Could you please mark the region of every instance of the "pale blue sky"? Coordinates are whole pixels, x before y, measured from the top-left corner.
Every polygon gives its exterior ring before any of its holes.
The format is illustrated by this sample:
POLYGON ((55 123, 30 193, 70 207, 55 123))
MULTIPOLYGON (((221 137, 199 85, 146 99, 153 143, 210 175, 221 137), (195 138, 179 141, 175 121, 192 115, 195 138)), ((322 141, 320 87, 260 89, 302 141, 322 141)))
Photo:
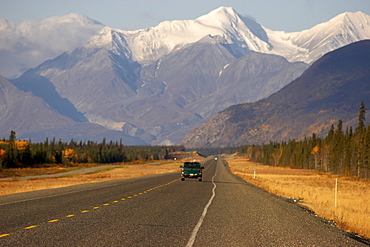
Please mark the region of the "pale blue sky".
POLYGON ((234 8, 239 14, 255 18, 258 23, 273 30, 282 31, 299 31, 310 28, 317 24, 324 22, 345 11, 354 12, 361 11, 370 16, 370 0, 135 0, 131 1, 127 0, 37 0, 0 0, 0 17, 19 23, 27 19, 31 19, 42 20, 54 16, 65 15, 71 13, 80 13, 111 27, 126 30, 134 30, 156 26, 161 22, 167 20, 187 20, 194 19, 215 9, 221 6, 229 6, 234 8))

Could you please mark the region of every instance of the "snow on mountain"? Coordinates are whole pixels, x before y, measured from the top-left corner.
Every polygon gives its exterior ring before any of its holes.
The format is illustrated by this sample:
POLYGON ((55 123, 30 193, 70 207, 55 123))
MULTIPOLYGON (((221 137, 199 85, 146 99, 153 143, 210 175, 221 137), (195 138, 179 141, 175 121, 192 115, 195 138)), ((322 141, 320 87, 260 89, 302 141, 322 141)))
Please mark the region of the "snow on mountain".
POLYGON ((308 65, 303 63, 292 64, 277 55, 283 56, 290 61, 302 61, 310 63, 329 51, 358 40, 370 38, 369 16, 359 12, 340 15, 327 22, 301 32, 290 33, 270 30, 262 26, 252 19, 241 16, 229 7, 221 7, 194 20, 174 21, 165 21, 155 27, 133 31, 125 31, 108 27, 81 15, 75 14, 47 19, 43 21, 27 21, 18 25, 0 18, 0 72, 9 78, 42 62, 36 69, 29 70, 20 77, 12 81, 19 89, 32 92, 45 100, 51 108, 74 120, 79 118, 81 113, 90 122, 140 138, 147 143, 159 144, 178 141, 189 130, 215 113, 233 104, 245 103, 270 95, 299 76, 308 65), (69 105, 74 107, 76 111, 66 113, 65 100, 69 105), (52 96, 59 94, 59 100, 52 96), (40 90, 45 94, 38 94, 40 90), (49 91, 44 90, 48 86, 49 91))
MULTIPOLYGON (((332 45, 328 48, 335 48, 335 45, 345 46, 349 42, 353 42, 364 39, 369 38, 370 32, 370 17, 365 14, 361 12, 354 13, 346 12, 333 18, 327 22, 317 25, 311 29, 291 34, 291 39, 293 43, 301 47, 306 48, 311 51, 321 46, 321 47, 327 45, 327 44, 332 45), (334 38, 338 41, 335 43, 330 43, 330 38, 334 38)), ((328 52, 329 50, 325 51, 328 52)))
POLYGON ((231 52, 240 57, 250 51, 267 52, 269 49, 269 45, 256 36, 246 25, 240 16, 230 7, 221 7, 213 11, 194 20, 176 21, 166 21, 161 23, 157 26, 149 29, 123 32, 126 38, 133 55, 134 60, 146 64, 156 60, 174 50, 179 49, 188 44, 196 42, 207 36, 220 36, 224 45, 229 47, 231 52))
POLYGON ((324 23, 319 24, 310 29, 298 32, 293 32, 289 33, 270 30, 266 28, 265 29, 273 48, 271 52, 286 57, 290 62, 301 61, 311 63, 327 53, 341 47, 354 42, 370 38, 370 16, 360 12, 353 13, 349 12, 345 12, 324 23))
POLYGON ((362 12, 352 13, 347 12, 337 16, 327 22, 318 25, 310 29, 298 32, 274 31, 262 26, 252 19, 241 16, 232 7, 220 7, 194 20, 179 20, 162 22, 158 26, 134 31, 125 31, 106 27, 100 23, 80 14, 72 14, 54 17, 41 21, 25 21, 19 24, 0 18, 0 73, 9 78, 14 78, 20 75, 29 68, 35 67, 44 61, 55 57, 64 52, 80 47, 89 42, 93 46, 98 47, 103 44, 117 47, 113 49, 118 53, 123 53, 142 65, 146 65, 161 58, 173 51, 200 40, 206 36, 217 37, 218 42, 224 45, 235 57, 239 57, 251 51, 284 56, 291 62, 300 61, 311 63, 326 53, 352 42, 370 38, 370 17, 362 12))
MULTIPOLYGON (((166 21, 161 23, 155 27, 133 31, 128 31, 114 30, 121 43, 121 48, 125 47, 126 51, 125 53, 129 53, 133 60, 143 65, 146 65, 161 58, 173 51, 180 49, 186 45, 197 42, 207 36, 216 37, 218 42, 223 45, 236 57, 240 57, 251 51, 283 56, 291 62, 295 62, 299 61, 307 63, 311 63, 330 51, 334 50, 350 43, 361 40, 370 38, 370 16, 361 12, 353 13, 347 12, 337 16, 325 23, 319 24, 310 29, 298 32, 294 32, 274 31, 262 26, 250 18, 240 16, 232 7, 220 7, 194 20, 184 20, 166 21)), ((107 32, 103 31, 98 39, 96 37, 92 43, 96 42, 97 47, 103 40, 107 43, 107 32)), ((109 42, 116 42, 111 39, 109 42)), ((110 34, 110 38, 114 37, 110 34)))
POLYGON ((85 44, 102 29, 104 25, 85 16, 73 13, 68 15, 49 18, 41 21, 29 20, 23 22, 19 24, 14 23, 5 19, 0 19, 0 74, 9 78, 13 78, 19 76, 29 68, 35 67, 44 61, 55 57, 66 51, 74 49, 85 44))

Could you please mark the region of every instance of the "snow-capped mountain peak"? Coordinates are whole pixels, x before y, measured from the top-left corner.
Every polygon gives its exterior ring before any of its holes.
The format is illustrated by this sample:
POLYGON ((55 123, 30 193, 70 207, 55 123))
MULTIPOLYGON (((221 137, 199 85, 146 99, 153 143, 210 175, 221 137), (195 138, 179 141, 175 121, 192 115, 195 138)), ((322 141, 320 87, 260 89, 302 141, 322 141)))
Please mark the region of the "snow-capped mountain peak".
POLYGON ((358 32, 360 35, 367 31, 367 35, 370 27, 370 16, 367 15, 360 11, 355 13, 351 12, 346 12, 342 13, 326 22, 319 24, 308 30, 305 30, 299 33, 304 33, 309 31, 322 32, 322 33, 329 29, 332 31, 341 32, 346 31, 348 30, 342 30, 342 29, 347 27, 351 27, 351 29, 359 29, 357 30, 352 30, 358 32))
POLYGON ((100 32, 100 33, 95 36, 91 38, 91 40, 87 45, 87 46, 92 47, 106 47, 111 45, 112 41, 112 35, 113 29, 109 27, 105 26, 100 32))
POLYGON ((370 18, 369 17, 369 16, 364 13, 360 11, 356 12, 345 12, 331 19, 329 22, 332 23, 338 22, 339 23, 352 24, 356 25, 357 24, 365 24, 369 25, 370 18))
POLYGON ((369 39, 370 37, 370 16, 367 15, 361 12, 351 13, 353 12, 345 12, 333 18, 326 22, 317 25, 309 29, 298 32, 292 32, 290 33, 274 31, 265 28, 269 38, 269 41, 273 46, 271 53, 281 55, 285 57, 291 62, 300 61, 311 63, 327 53, 343 46, 360 40, 369 39))
POLYGON ((72 13, 67 15, 61 16, 57 16, 45 19, 40 21, 36 20, 26 20, 16 26, 16 32, 19 34, 28 35, 32 32, 42 33, 55 32, 63 32, 63 30, 66 32, 81 32, 85 30, 92 29, 97 29, 95 28, 101 29, 104 25, 99 22, 89 18, 83 14, 72 13))
POLYGON ((211 12, 196 19, 198 21, 208 23, 210 22, 212 26, 218 25, 217 24, 217 22, 223 23, 227 23, 240 21, 240 18, 236 11, 231 7, 226 7, 222 6, 212 11, 211 12))
POLYGON ((68 15, 49 18, 42 21, 26 21, 19 24, 0 18, 0 52, 2 56, 0 60, 0 73, 10 78, 18 76, 27 69, 34 67, 46 60, 57 56, 66 51, 72 50, 86 44, 115 49, 117 53, 128 55, 135 61, 143 65, 148 64, 159 59, 173 51, 180 49, 187 45, 197 42, 205 37, 219 37, 216 41, 223 44, 235 57, 239 57, 251 51, 280 55, 292 62, 299 61, 311 63, 326 53, 342 46, 356 41, 370 38, 370 16, 360 12, 353 13, 347 12, 341 14, 324 23, 317 25, 310 29, 297 32, 274 31, 260 25, 253 19, 241 16, 231 7, 222 6, 194 20, 185 20, 165 21, 154 27, 133 31, 124 31, 107 27, 103 31, 104 25, 83 15, 74 13, 68 15), (123 52, 118 50, 123 48, 123 52))
POLYGON ((123 31, 116 29, 115 29, 108 27, 104 27, 98 35, 94 36, 91 40, 85 47, 90 48, 104 48, 111 51, 117 55, 121 56, 125 56, 127 58, 132 59, 132 56, 131 51, 127 42, 123 31))
POLYGON ((244 22, 238 13, 231 7, 221 7, 213 11, 194 20, 184 20, 166 21, 161 23, 155 27, 143 30, 124 32, 124 34, 132 51, 133 57, 136 61, 146 64, 156 60, 172 51, 183 47, 188 44, 196 42, 207 36, 221 36, 228 46, 228 49, 237 57, 245 54, 250 51, 266 52, 270 49, 269 44, 257 37, 244 22))
POLYGON ((51 24, 64 23, 72 23, 80 25, 88 25, 92 24, 97 25, 103 25, 103 24, 84 15, 76 13, 70 13, 70 14, 62 16, 57 16, 49 18, 41 22, 46 22, 51 24))

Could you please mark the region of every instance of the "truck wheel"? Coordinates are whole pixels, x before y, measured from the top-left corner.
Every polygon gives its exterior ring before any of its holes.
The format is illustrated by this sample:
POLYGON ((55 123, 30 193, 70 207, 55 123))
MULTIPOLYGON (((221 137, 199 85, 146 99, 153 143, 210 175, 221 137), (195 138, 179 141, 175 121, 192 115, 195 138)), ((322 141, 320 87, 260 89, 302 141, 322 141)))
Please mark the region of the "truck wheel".
POLYGON ((186 179, 182 178, 181 177, 181 181, 184 181, 186 179))
POLYGON ((202 178, 199 178, 199 181, 202 181, 202 178))

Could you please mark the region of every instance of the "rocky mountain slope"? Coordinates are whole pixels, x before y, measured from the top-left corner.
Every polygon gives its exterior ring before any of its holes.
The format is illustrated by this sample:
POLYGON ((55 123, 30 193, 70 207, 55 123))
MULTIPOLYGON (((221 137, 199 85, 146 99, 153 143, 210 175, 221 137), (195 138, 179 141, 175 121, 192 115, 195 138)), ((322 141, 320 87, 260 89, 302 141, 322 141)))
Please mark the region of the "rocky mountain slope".
MULTIPOLYGON (((66 47, 75 47, 27 72, 12 81, 18 88, 42 98, 52 109, 78 123, 87 121, 101 126, 108 130, 116 131, 137 138, 148 144, 176 144, 188 131, 206 121, 209 117, 231 105, 255 101, 271 95, 296 78, 309 66, 301 61, 309 63, 327 51, 366 37, 370 35, 370 17, 362 13, 346 13, 306 31, 291 33, 272 31, 247 18, 241 16, 230 7, 221 7, 209 13, 191 21, 168 21, 149 29, 133 31, 124 31, 110 28, 80 15, 71 15, 47 21, 54 31, 58 33, 58 28, 67 26, 66 30, 84 30, 76 43, 67 42, 66 47), (79 44, 84 40, 89 40, 83 45, 79 44), (321 39, 308 39, 313 36, 321 39)), ((0 35, 7 34, 8 40, 16 39, 11 34, 20 28, 8 23, 0 31, 0 35)), ((4 57, 11 56, 7 49, 0 46, 0 56, 4 57)), ((22 35, 23 40, 29 40, 28 35, 22 35)), ((27 137, 27 129, 19 129, 24 133, 27 137)), ((55 131, 54 136, 58 137, 61 133, 55 131)), ((39 45, 40 55, 44 49, 39 45)), ((45 33, 42 27, 38 32, 45 33)), ((46 37, 40 36, 44 43, 46 37)))
MULTIPOLYGON (((19 89, 32 92, 41 97, 55 109, 61 109, 60 113, 67 115, 76 121, 84 118, 93 123, 99 124, 108 129, 119 131, 140 138, 148 143, 157 144, 169 144, 178 142, 186 133, 216 113, 233 104, 257 100, 269 95, 299 76, 308 66, 303 63, 289 63, 285 58, 274 55, 255 53, 249 53, 237 59, 223 46, 210 37, 206 37, 200 41, 182 48, 149 65, 143 67, 133 61, 120 50, 116 51, 114 47, 107 47, 99 48, 89 45, 64 54, 52 60, 47 61, 36 68, 28 71, 13 82, 19 89), (51 95, 56 95, 51 101, 51 95), (71 106, 69 110, 65 106, 71 106)), ((122 39, 114 32, 110 32, 113 39, 112 46, 122 39)))
MULTIPOLYGON (((139 145, 146 144, 139 139, 126 135, 121 132, 108 130, 102 126, 84 121, 80 119, 76 121, 64 115, 59 113, 48 105, 45 101, 29 92, 24 92, 20 90, 4 77, 0 76, 0 117, 1 121, 0 130, 2 134, 2 138, 8 138, 10 134, 11 130, 15 130, 18 139, 30 139, 33 141, 44 141, 46 137, 52 138, 54 137, 63 139, 64 141, 77 140, 84 140, 101 141, 105 138, 118 141, 121 139, 126 142, 139 145)), ((66 100, 62 101, 66 106, 66 108, 71 107, 66 100)))
POLYGON ((327 54, 317 61, 298 78, 278 92, 267 98, 254 103, 235 105, 217 114, 204 124, 196 128, 184 137, 181 143, 189 147, 214 147, 233 146, 301 138, 310 136, 314 133, 321 135, 327 133, 328 129, 341 118, 344 126, 353 126, 357 124, 357 116, 360 103, 363 99, 366 105, 370 105, 370 40, 365 40, 348 45, 327 54))

